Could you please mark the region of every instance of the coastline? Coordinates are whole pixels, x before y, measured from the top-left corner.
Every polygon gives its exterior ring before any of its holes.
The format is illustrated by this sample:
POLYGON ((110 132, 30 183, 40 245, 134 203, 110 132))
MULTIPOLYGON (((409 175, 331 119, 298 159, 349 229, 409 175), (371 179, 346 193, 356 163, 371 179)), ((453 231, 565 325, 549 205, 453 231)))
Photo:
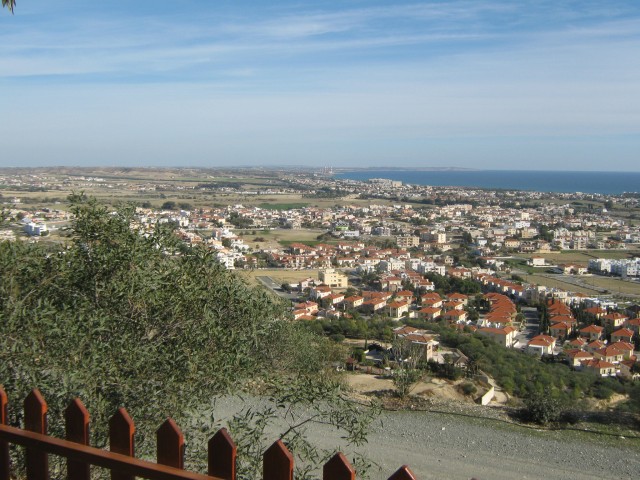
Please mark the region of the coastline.
POLYGON ((406 185, 412 185, 490 190, 508 190, 553 193, 580 193, 596 195, 619 195, 629 192, 636 193, 640 191, 640 172, 553 171, 517 170, 427 170, 421 169, 380 168, 376 169, 352 169, 335 171, 334 179, 346 181, 351 180, 366 182, 373 178, 380 178, 403 182, 406 185))

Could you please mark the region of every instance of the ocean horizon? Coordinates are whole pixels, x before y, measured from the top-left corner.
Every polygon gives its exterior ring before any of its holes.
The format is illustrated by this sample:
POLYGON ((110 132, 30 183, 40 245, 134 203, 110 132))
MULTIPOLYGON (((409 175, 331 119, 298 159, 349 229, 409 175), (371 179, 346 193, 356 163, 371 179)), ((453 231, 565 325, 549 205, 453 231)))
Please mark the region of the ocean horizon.
POLYGON ((618 195, 625 193, 640 192, 640 172, 605 172, 583 171, 526 171, 504 170, 456 170, 366 169, 336 173, 334 178, 364 181, 374 178, 384 178, 401 181, 406 184, 461 187, 567 193, 579 192, 593 194, 618 195))

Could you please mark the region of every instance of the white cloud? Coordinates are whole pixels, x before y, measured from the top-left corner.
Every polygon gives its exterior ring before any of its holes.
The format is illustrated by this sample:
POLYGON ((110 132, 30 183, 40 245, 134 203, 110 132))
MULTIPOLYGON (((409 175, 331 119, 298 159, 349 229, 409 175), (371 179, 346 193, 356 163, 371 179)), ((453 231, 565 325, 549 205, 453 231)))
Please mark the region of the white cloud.
POLYGON ((49 150, 59 158, 85 153, 93 158, 154 159, 219 157, 249 160, 256 155, 293 162, 299 154, 312 160, 328 154, 351 161, 364 156, 419 158, 436 148, 459 156, 475 142, 489 155, 524 138, 535 138, 552 155, 553 143, 575 138, 615 138, 626 135, 636 138, 640 135, 640 65, 636 59, 640 46, 640 20, 637 15, 601 14, 590 4, 584 13, 558 6, 546 11, 537 3, 441 2, 295 14, 285 9, 275 16, 238 19, 231 16, 169 19, 161 16, 139 18, 61 19, 59 24, 13 25, 0 35, 0 79, 11 91, 11 98, 2 98, 3 108, 12 112, 12 122, 3 128, 2 150, 20 158, 35 157, 49 150), (545 15, 553 15, 554 22, 540 22, 545 15))

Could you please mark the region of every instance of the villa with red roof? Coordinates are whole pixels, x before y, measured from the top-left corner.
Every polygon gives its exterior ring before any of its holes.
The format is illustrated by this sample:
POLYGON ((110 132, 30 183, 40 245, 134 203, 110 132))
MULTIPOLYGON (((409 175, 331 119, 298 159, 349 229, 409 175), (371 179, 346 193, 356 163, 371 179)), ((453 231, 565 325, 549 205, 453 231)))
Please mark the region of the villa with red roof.
POLYGON ((593 354, 577 349, 573 349, 575 350, 570 350, 566 352, 566 354, 569 360, 570 365, 574 367, 581 367, 583 362, 594 359, 593 354))
POLYGON ((320 300, 331 295, 332 291, 328 285, 319 285, 311 288, 310 293, 310 297, 316 300, 320 300))
POLYGON ((434 321, 440 317, 442 312, 441 308, 435 307, 423 307, 422 309, 418 310, 418 314, 419 318, 430 321, 434 321))
POLYGON ((633 331, 627 328, 622 328, 613 332, 611 335, 611 342, 616 342, 620 341, 624 342, 631 343, 634 335, 633 331))
POLYGON ((391 318, 395 320, 399 320, 403 315, 409 311, 409 304, 405 301, 396 301, 387 305, 388 314, 391 318))
POLYGON ((600 360, 595 358, 591 360, 586 360, 581 363, 582 368, 587 371, 591 371, 599 375, 604 376, 614 376, 616 373, 616 367, 611 363, 604 360, 600 360))
POLYGON ((625 327, 633 331, 637 334, 640 334, 640 318, 633 318, 635 319, 630 319, 625 322, 625 327))
POLYGON ((527 347, 527 352, 539 355, 552 355, 556 344, 556 340, 554 337, 547 335, 541 334, 534 337, 528 342, 527 347))
POLYGON ((572 330, 572 325, 570 325, 565 322, 559 322, 555 323, 549 327, 549 331, 550 335, 560 340, 565 340, 572 330))
POLYGON ((603 360, 613 364, 616 364, 623 360, 625 352, 617 347, 618 346, 610 345, 603 348, 596 350, 594 353, 595 358, 603 360))
POLYGON ((428 293, 420 297, 421 305, 425 306, 436 307, 442 307, 443 301, 439 294, 435 293, 428 293))
POLYGON ((463 305, 467 305, 468 303, 468 296, 460 293, 452 293, 447 295, 448 300, 450 301, 459 302, 463 304, 463 305))
POLYGON ((610 347, 613 347, 619 350, 623 353, 623 359, 629 359, 634 356, 634 345, 631 343, 622 341, 618 341, 611 344, 610 347))
POLYGON ((450 310, 446 312, 442 315, 443 319, 447 320, 453 323, 465 323, 467 318, 467 312, 464 310, 459 310, 453 309, 455 310, 450 310))
POLYGON ((351 296, 344 299, 344 304, 346 309, 349 309, 354 310, 361 306, 362 305, 364 301, 364 297, 357 295, 353 296, 351 296))
POLYGON ((333 306, 335 306, 341 304, 344 300, 344 294, 333 293, 326 297, 326 298, 322 300, 327 304, 333 306))
POLYGON ((364 310, 370 313, 375 313, 385 308, 386 304, 386 299, 377 297, 373 297, 363 302, 362 307, 364 310))
POLYGON ((414 302, 415 298, 413 292, 406 290, 402 290, 404 291, 399 291, 395 293, 395 299, 398 301, 404 301, 408 303, 408 304, 412 304, 414 302))
POLYGON ((596 340, 586 345, 585 350, 591 353, 593 353, 598 350, 603 348, 607 345, 604 341, 600 340, 596 340))
POLYGON ((514 327, 509 326, 502 328, 492 328, 488 327, 480 328, 475 333, 494 339, 493 340, 506 347, 512 347, 515 342, 515 336, 517 331, 514 327))
POLYGON ((577 349, 582 350, 587 344, 588 343, 586 339, 582 337, 578 337, 568 342, 568 346, 573 349, 577 349))
POLYGON ((595 307, 590 307, 585 309, 584 312, 598 319, 607 314, 606 310, 598 306, 593 306, 595 307))
POLYGON ((622 314, 617 312, 613 312, 603 316, 602 318, 605 323, 613 328, 617 328, 622 326, 628 318, 628 317, 622 314))
POLYGON ((581 329, 580 330, 580 336, 582 336, 589 339, 590 341, 599 340, 601 339, 605 328, 595 325, 590 325, 581 329))

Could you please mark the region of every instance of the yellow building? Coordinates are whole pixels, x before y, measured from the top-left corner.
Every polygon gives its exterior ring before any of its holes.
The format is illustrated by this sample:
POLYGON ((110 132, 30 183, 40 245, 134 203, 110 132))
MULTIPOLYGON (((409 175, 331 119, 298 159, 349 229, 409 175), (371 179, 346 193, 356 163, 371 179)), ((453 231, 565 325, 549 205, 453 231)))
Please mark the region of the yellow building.
POLYGON ((344 274, 333 269, 319 270, 319 280, 323 283, 333 288, 348 288, 348 277, 344 274))

